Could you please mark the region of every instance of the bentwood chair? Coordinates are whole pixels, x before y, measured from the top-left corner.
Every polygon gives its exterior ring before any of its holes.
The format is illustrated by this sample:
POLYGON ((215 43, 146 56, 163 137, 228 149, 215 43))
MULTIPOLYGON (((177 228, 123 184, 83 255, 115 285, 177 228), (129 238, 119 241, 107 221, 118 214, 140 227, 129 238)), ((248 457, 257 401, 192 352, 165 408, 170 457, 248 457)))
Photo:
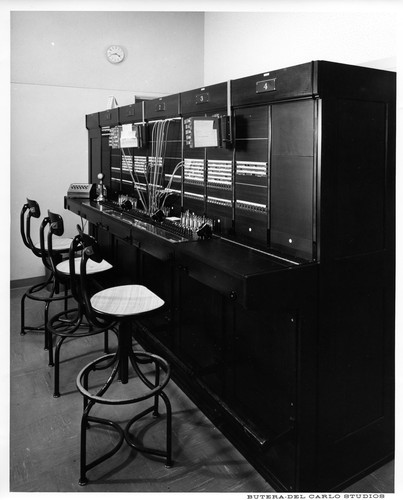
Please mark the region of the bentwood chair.
MULTIPOLYGON (((39 204, 35 200, 27 199, 27 203, 23 205, 20 215, 20 232, 25 246, 37 257, 46 262, 45 268, 48 272, 47 277, 42 281, 30 287, 23 295, 21 299, 21 327, 20 334, 23 335, 30 331, 44 331, 44 346, 45 350, 49 350, 49 338, 46 328, 48 317, 49 307, 52 302, 63 300, 66 302, 68 297, 66 288, 63 295, 60 292, 59 284, 55 279, 54 275, 48 264, 47 257, 48 253, 44 235, 45 232, 46 222, 42 221, 39 232, 39 242, 33 242, 31 234, 31 224, 32 218, 39 219, 41 215, 39 204), (37 301, 44 303, 44 323, 38 326, 30 326, 25 324, 25 313, 26 299, 37 301), (42 240, 42 247, 40 242, 42 240)), ((69 249, 72 239, 61 237, 54 240, 53 250, 56 258, 59 262, 69 249)), ((51 363, 51 353, 49 363, 51 363)))
POLYGON ((88 483, 87 472, 116 453, 124 442, 137 451, 165 458, 165 467, 172 466, 172 432, 171 427, 172 417, 171 404, 164 390, 170 379, 170 366, 166 360, 157 355, 140 350, 133 350, 133 338, 132 325, 143 315, 148 314, 164 306, 164 301, 144 286, 137 284, 117 286, 102 290, 91 296, 88 292, 87 271, 88 261, 102 262, 102 257, 95 239, 81 232, 83 249, 80 268, 80 286, 83 302, 88 320, 97 328, 104 328, 108 325, 118 324, 118 344, 117 351, 103 356, 87 364, 77 375, 77 387, 84 400, 84 409, 81 422, 80 459, 80 475, 79 484, 84 485, 88 483), (164 402, 166 423, 165 444, 160 450, 144 446, 138 432, 136 438, 132 433, 133 425, 151 413, 155 417, 159 416, 159 399, 164 402), (112 450, 87 464, 87 432, 90 421, 117 430, 119 438, 112 450), (117 422, 89 414, 96 405, 135 405, 141 408, 126 424, 123 429, 117 422), (90 374, 98 373, 97 382, 89 381, 90 374), (99 372, 105 370, 105 380, 99 383, 99 372), (144 405, 138 404, 151 399, 151 406, 144 409, 144 405))
MULTIPOLYGON (((52 274, 59 283, 64 283, 69 285, 71 295, 75 300, 71 308, 60 311, 50 318, 47 325, 47 331, 49 335, 49 346, 53 347, 53 337, 58 338, 54 352, 54 391, 53 396, 56 398, 60 396, 59 384, 60 376, 60 354, 61 348, 66 339, 76 339, 95 335, 100 333, 104 333, 104 352, 108 353, 108 328, 94 326, 87 319, 81 295, 77 286, 77 281, 79 277, 81 260, 80 253, 82 251, 81 238, 76 236, 71 242, 69 252, 69 258, 60 262, 57 258, 58 254, 53 251, 53 244, 64 232, 63 218, 58 214, 48 211, 49 229, 47 236, 48 260, 52 274)), ((86 270, 87 275, 95 276, 112 269, 112 265, 105 261, 97 262, 89 261, 86 270)))

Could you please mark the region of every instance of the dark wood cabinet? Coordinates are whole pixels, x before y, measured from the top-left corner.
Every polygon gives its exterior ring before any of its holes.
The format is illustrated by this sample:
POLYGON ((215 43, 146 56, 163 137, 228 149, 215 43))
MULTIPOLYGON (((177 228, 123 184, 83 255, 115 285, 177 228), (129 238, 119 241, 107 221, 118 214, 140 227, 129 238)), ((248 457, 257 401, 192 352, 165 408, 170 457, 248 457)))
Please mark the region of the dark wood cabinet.
MULTIPOLYGON (((66 208, 88 219, 108 256, 116 262, 118 275, 147 285, 162 297, 167 304, 160 316, 138 328, 137 337, 147 347, 170 359, 175 380, 216 425, 278 491, 338 491, 393 457, 394 439, 395 160, 395 73, 317 61, 206 88, 201 105, 200 89, 146 102, 145 109, 149 119, 230 112, 232 128, 232 144, 219 149, 182 147, 179 122, 172 129, 173 157, 202 165, 199 185, 182 173, 176 181, 183 209, 210 211, 212 199, 221 201, 211 213, 223 219, 223 233, 215 229, 212 240, 170 241, 129 221, 118 221, 102 213, 97 203, 66 200, 66 208), (208 176, 218 164, 228 182, 223 188, 208 176)), ((105 138, 93 131, 105 122, 105 114, 87 117, 90 142, 90 181, 99 170, 111 169, 111 151, 105 138)))

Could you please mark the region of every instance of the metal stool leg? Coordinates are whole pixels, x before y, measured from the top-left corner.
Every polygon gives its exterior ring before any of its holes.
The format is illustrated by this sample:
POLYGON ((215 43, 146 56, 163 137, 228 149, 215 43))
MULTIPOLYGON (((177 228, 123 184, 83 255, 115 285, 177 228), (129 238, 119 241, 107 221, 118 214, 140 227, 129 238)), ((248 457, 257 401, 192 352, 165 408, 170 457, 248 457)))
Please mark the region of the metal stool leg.
POLYGON ((64 309, 67 310, 68 310, 68 285, 66 284, 64 284, 64 309))
MULTIPOLYGON (((154 398, 154 407, 153 414, 154 418, 157 418, 159 415, 159 410, 158 405, 159 401, 159 397, 157 394, 154 398)), ((158 364, 156 363, 154 363, 155 369, 155 386, 156 388, 159 384, 160 378, 160 368, 158 364)))
POLYGON ((53 356, 53 337, 47 326, 49 317, 49 312, 50 302, 47 302, 45 308, 45 351, 47 348, 48 352, 48 363, 49 367, 54 365, 53 356))
POLYGON ((60 397, 59 386, 59 377, 60 371, 59 367, 60 361, 60 348, 66 337, 61 337, 59 341, 57 343, 55 348, 54 365, 54 392, 53 397, 56 398, 60 397))
POLYGON ((109 340, 108 331, 105 331, 104 334, 104 353, 109 353, 109 340))
POLYGON ((160 395, 164 402, 166 407, 166 460, 165 467, 168 468, 172 467, 173 463, 172 456, 172 408, 169 399, 163 391, 160 395))
POLYGON ((25 292, 21 299, 21 326, 20 335, 25 335, 25 301, 27 296, 25 292))
MULTIPOLYGON (((124 441, 124 435, 118 424, 105 419, 90 416, 89 413, 95 402, 90 400, 83 394, 84 398, 84 409, 81 421, 80 452, 80 474, 79 485, 84 486, 89 482, 86 476, 86 472, 107 459, 117 452, 120 448, 124 441), (114 448, 89 464, 87 464, 86 457, 86 452, 87 430, 90 421, 95 422, 109 426, 117 430, 119 434, 120 438, 117 444, 114 448)), ((97 369, 97 364, 101 361, 111 358, 111 362, 107 363, 99 369, 104 369, 110 366, 116 359, 116 354, 109 354, 88 365, 81 371, 77 379, 82 387, 88 391, 88 378, 89 372, 97 369)), ((112 383, 116 376, 118 371, 118 364, 117 362, 110 374, 108 379, 104 385, 98 391, 95 395, 101 396, 105 393, 112 383)))
POLYGON ((85 409, 82 416, 81 423, 80 449, 80 473, 79 486, 85 486, 88 482, 86 475, 87 470, 86 457, 86 434, 88 423, 88 414, 93 404, 94 403, 90 402, 85 409))

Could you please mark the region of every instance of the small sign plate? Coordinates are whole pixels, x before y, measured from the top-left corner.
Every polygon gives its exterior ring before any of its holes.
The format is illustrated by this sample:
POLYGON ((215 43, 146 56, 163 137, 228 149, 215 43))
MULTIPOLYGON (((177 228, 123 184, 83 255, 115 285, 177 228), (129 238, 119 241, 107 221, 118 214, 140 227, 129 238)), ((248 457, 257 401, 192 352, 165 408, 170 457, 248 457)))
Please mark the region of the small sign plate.
POLYGON ((204 92, 206 93, 197 94, 195 100, 196 104, 200 104, 209 102, 209 94, 208 92, 204 92))
POLYGON ((155 106, 155 111, 165 111, 165 102, 163 101, 158 103, 155 106))
POLYGON ((274 78, 270 79, 256 82, 256 93, 261 93, 275 91, 276 89, 275 85, 276 79, 277 78, 274 78))

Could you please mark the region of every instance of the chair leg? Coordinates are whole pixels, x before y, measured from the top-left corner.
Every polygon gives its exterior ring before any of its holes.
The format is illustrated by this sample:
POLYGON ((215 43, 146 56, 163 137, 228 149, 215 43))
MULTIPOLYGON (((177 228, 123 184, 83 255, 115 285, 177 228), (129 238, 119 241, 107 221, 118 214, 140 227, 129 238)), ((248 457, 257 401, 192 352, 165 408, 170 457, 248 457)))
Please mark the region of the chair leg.
POLYGON ((172 408, 169 399, 164 392, 161 392, 160 395, 164 402, 166 407, 166 459, 165 468, 169 468, 173 465, 172 454, 172 408))
MULTIPOLYGON (((83 385, 84 389, 88 391, 88 372, 85 372, 83 376, 83 385)), ((85 412, 85 410, 88 404, 88 398, 85 396, 83 396, 83 412, 85 412)), ((89 427, 89 424, 87 420, 87 427, 89 427)))
POLYGON ((68 310, 68 288, 67 284, 64 284, 64 309, 67 310, 68 310))
POLYGON ((109 352, 109 340, 108 331, 107 329, 104 333, 104 353, 108 354, 109 352))
POLYGON ((44 313, 44 350, 49 350, 49 335, 47 327, 47 323, 49 315, 49 311, 50 303, 48 300, 45 304, 44 313))
POLYGON ((65 337, 62 337, 57 343, 55 348, 54 365, 54 392, 53 397, 56 398, 60 397, 59 386, 60 364, 60 350, 61 346, 65 339, 65 337))
POLYGON ((90 407, 90 403, 85 409, 81 421, 81 425, 80 448, 80 471, 79 486, 85 486, 88 482, 86 475, 87 470, 86 457, 86 434, 88 423, 88 415, 91 405, 90 407))
POLYGON ((49 318, 49 310, 50 302, 47 302, 45 308, 45 351, 47 348, 48 352, 48 364, 49 366, 53 366, 54 362, 53 361, 53 337, 47 326, 49 318))
MULTIPOLYGON (((154 404, 153 417, 156 418, 159 416, 159 407, 158 405, 159 401, 159 397, 157 394, 154 398, 154 404)), ((160 368, 158 364, 159 363, 155 363, 155 386, 156 388, 159 384, 160 378, 160 368)))
POLYGON ((26 294, 25 292, 21 299, 21 326, 20 335, 25 335, 25 304, 26 294))

